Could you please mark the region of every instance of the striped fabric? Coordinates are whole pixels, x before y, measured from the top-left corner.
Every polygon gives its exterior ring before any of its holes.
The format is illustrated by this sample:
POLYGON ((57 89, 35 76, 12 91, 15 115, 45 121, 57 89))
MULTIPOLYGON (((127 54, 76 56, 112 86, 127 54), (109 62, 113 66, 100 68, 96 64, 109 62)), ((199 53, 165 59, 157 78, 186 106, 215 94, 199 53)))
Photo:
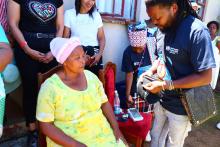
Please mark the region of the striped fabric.
POLYGON ((0 0, 0 22, 6 33, 7 31, 8 33, 9 29, 7 19, 7 4, 8 0, 0 0))

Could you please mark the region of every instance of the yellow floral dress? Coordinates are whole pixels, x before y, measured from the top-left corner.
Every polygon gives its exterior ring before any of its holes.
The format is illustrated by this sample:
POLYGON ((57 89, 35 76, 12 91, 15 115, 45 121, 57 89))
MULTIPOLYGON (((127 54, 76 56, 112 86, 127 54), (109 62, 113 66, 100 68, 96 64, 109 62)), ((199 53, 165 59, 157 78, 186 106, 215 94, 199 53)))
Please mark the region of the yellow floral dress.
MULTIPOLYGON (((64 84, 57 74, 52 75, 49 79, 45 81, 40 90, 38 98, 36 118, 42 122, 54 122, 54 124, 57 128, 61 129, 64 133, 78 141, 83 143, 90 147, 112 147, 125 146, 122 141, 117 144, 114 136, 113 132, 105 116, 103 115, 101 107, 102 104, 108 101, 103 89, 102 84, 94 74, 89 71, 85 70, 84 72, 87 80, 87 89, 83 91, 78 91, 71 88, 64 84)), ((47 147, 60 147, 60 146, 47 137, 47 147)))

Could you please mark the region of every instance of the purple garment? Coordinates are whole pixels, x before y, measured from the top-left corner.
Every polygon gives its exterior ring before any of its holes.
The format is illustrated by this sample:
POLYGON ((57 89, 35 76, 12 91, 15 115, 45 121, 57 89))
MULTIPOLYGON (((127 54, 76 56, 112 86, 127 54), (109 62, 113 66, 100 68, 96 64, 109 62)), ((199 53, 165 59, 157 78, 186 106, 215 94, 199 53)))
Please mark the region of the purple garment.
POLYGON ((1 0, 0 3, 0 23, 2 26, 5 32, 9 32, 9 29, 7 17, 7 6, 8 0, 1 0))

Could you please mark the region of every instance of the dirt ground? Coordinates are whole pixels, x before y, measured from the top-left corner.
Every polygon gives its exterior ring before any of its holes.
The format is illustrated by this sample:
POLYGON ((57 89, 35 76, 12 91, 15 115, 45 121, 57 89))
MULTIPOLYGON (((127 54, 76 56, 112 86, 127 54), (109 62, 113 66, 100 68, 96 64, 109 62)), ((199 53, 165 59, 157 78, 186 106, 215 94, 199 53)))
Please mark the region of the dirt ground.
MULTIPOLYGON (((192 130, 189 134, 185 141, 184 147, 220 147, 220 130, 217 129, 216 126, 217 123, 220 122, 220 93, 215 93, 217 109, 218 109, 218 113, 217 116, 211 119, 200 126, 196 128, 192 128, 192 130)), ((145 143, 144 147, 150 147, 149 143, 145 143)))
POLYGON ((220 147, 220 130, 216 129, 216 123, 211 122, 208 126, 202 126, 198 128, 193 128, 193 129, 189 134, 189 135, 186 139, 184 147, 220 147))
MULTIPOLYGON (((189 134, 185 141, 184 147, 220 147, 220 130, 219 130, 215 128, 216 123, 211 122, 207 125, 204 125, 198 128, 193 128, 191 132, 189 134)), ((150 147, 150 144, 145 142, 144 147, 150 147)))
MULTIPOLYGON (((215 93, 217 109, 218 109, 218 113, 217 116, 209 120, 200 126, 196 128, 192 128, 192 130, 189 134, 185 141, 184 147, 220 147, 220 130, 217 129, 216 126, 217 123, 220 122, 220 92, 216 93, 215 93)), ((150 147, 150 144, 145 142, 144 147, 150 147)))

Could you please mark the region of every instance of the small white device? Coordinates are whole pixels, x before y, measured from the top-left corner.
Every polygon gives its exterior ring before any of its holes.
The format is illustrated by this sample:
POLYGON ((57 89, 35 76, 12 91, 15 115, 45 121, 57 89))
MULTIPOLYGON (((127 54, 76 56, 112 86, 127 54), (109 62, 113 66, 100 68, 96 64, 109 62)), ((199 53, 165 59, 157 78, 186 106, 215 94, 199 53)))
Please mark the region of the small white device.
POLYGON ((128 111, 129 116, 130 116, 133 121, 139 121, 143 120, 143 118, 136 108, 129 108, 128 111))

